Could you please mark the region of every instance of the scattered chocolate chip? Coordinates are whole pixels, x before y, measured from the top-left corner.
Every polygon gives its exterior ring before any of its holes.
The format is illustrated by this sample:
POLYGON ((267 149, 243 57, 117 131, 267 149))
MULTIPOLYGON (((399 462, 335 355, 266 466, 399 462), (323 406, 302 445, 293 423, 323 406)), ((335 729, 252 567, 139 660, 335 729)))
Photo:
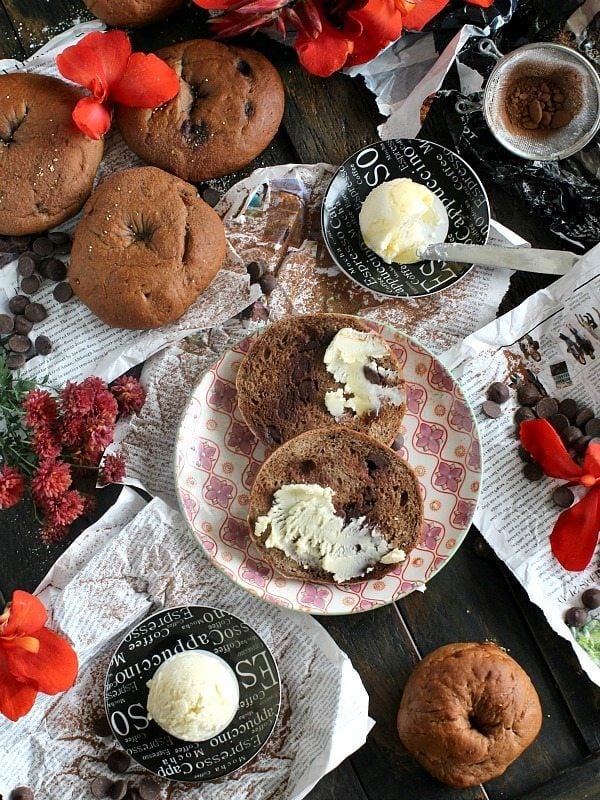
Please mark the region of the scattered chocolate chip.
POLYGON ((542 478, 544 474, 543 470, 541 466, 535 462, 531 462, 524 465, 522 470, 524 477, 528 480, 533 481, 537 481, 542 478))
POLYGON ((259 284, 261 289, 264 294, 269 294, 276 288, 277 282, 275 278, 272 274, 268 273, 260 279, 259 284))
POLYGON ((304 401, 310 401, 314 397, 316 388, 314 382, 309 379, 305 379, 300 382, 298 386, 298 390, 300 398, 304 401))
POLYGON ((32 790, 28 787, 24 786, 19 786, 12 790, 10 797, 10 800, 34 800, 34 794, 32 790))
POLYGON ((10 254, 14 252, 14 248, 11 241, 9 239, 4 237, 0 237, 0 254, 10 254))
POLYGON ((11 333, 14 329, 14 318, 7 314, 0 314, 0 334, 6 334, 11 333))
POLYGON ((29 298, 23 295, 16 295, 9 300, 9 307, 10 311, 14 314, 22 314, 27 306, 30 302, 29 298))
POLYGON ((575 425, 581 428, 585 426, 587 422, 594 418, 594 414, 592 408, 587 407, 580 410, 577 414, 575 418, 575 425))
POLYGON ((32 242, 34 237, 30 235, 24 236, 16 236, 8 237, 12 248, 11 252, 20 252, 24 251, 28 249, 32 242))
POLYGON ((401 450, 404 445, 404 437, 402 434, 398 434, 392 444, 392 449, 396 451, 397 451, 401 450))
POLYGON ((23 293, 29 295, 34 294, 39 288, 41 284, 40 278, 34 274, 29 277, 23 278, 20 285, 20 288, 23 293))
POLYGON ((71 238, 69 234, 65 232, 61 231, 52 231, 47 234, 49 240, 55 245, 62 245, 71 243, 71 238))
POLYGON ((543 419, 547 419, 557 414, 559 405, 556 399, 549 397, 543 397, 535 404, 535 410, 538 417, 543 419))
POLYGON ((562 434, 563 441, 567 444, 572 444, 574 443, 583 436, 581 429, 575 426, 569 426, 562 434))
POLYGON ((547 418, 548 421, 556 431, 560 434, 568 428, 570 424, 569 420, 567 416, 561 413, 557 413, 547 418))
POLYGON ((244 60, 240 60, 237 65, 237 68, 240 73, 246 77, 249 77, 252 71, 250 65, 244 60))
POLYGON ((160 786, 154 781, 148 778, 143 778, 138 787, 137 786, 139 797, 143 800, 158 800, 160 793, 160 786))
POLYGON ((130 765, 131 761, 130 756, 122 750, 115 750, 108 756, 107 763, 110 770, 117 773, 124 773, 130 765))
POLYGON ((113 800, 123 800, 127 792, 128 788, 128 784, 126 780, 121 779, 114 782, 111 789, 110 796, 113 800))
POLYGON ((246 264, 246 269, 250 278, 250 283, 256 283, 263 277, 267 265, 265 261, 261 260, 257 261, 252 261, 246 264))
POLYGON ((600 418, 594 417, 586 422, 585 427, 585 434, 591 437, 595 437, 600 436, 600 418))
POLYGON ((98 776, 91 782, 91 792, 94 798, 100 799, 110 797, 113 786, 113 780, 103 776, 98 776))
POLYGON ((212 207, 216 206, 221 198, 221 193, 211 187, 208 187, 201 191, 201 197, 206 203, 212 207))
POLYGON ((521 460, 525 463, 532 463, 534 460, 530 453, 521 445, 519 445, 518 450, 518 454, 521 460))
POLYGON ((102 714, 94 720, 93 725, 93 729, 97 736, 104 738, 112 736, 112 730, 109 723, 108 719, 105 714, 102 714))
POLYGON ((33 323, 29 320, 23 315, 16 315, 14 319, 14 329, 15 333, 26 335, 31 331, 33 327, 33 323))
POLYGON ((53 243, 48 237, 42 236, 35 239, 32 244, 31 248, 34 253, 41 256, 47 256, 53 253, 55 248, 53 243))
POLYGON ((476 534, 473 540, 472 546, 473 552, 477 557, 482 558, 490 558, 493 552, 490 546, 486 541, 481 534, 476 534))
POLYGON ((522 406, 534 406, 541 398, 541 394, 537 388, 531 383, 525 383, 519 385, 517 389, 517 399, 522 406))
POLYGON ((576 453, 580 455, 584 454, 588 446, 592 439, 592 436, 582 436, 573 443, 572 446, 576 453))
POLYGON ((487 398, 492 401, 498 404, 501 404, 507 401, 509 397, 509 390, 507 386, 500 382, 494 382, 487 388, 487 398))
POLYGON ((559 413, 565 415, 571 422, 574 421, 576 416, 578 412, 578 405, 576 401, 570 398, 566 398, 559 403, 559 413))
POLYGON ((55 282, 64 281, 67 275, 67 267, 63 262, 56 258, 52 257, 44 260, 40 266, 40 270, 44 276, 55 282))
POLYGON ((534 412, 531 408, 526 406, 522 406, 517 409, 515 413, 514 418, 515 423, 519 424, 522 422, 532 420, 537 418, 534 412))
POLYGON ((367 467, 370 472, 379 469, 383 467, 388 463, 386 458, 384 454, 377 451, 369 452, 366 459, 367 467))
POLYGON ((22 368, 25 365, 26 361, 25 355, 21 354, 9 353, 6 358, 6 364, 9 369, 13 370, 22 368))
POLYGON ((491 400, 487 400, 483 402, 481 407, 483 414, 489 418, 494 419, 499 418, 502 414, 502 410, 500 406, 495 402, 491 400))
POLYGON ((30 277, 35 271, 37 267, 37 262, 34 258, 32 253, 26 252, 21 255, 18 260, 17 269, 18 273, 24 278, 30 277))
POLYGON ((585 608, 574 607, 567 610, 565 614, 565 621, 567 625, 578 628, 583 626, 587 622, 588 614, 585 608))
POLYGON ((600 589, 592 588, 584 591, 582 594, 581 598, 583 605, 592 610, 600 607, 600 589))
POLYGON ((62 282, 57 284, 54 288, 53 292, 53 296, 56 301, 62 303, 66 302, 71 299, 73 295, 73 291, 71 285, 65 282, 62 282))
POLYGON ((384 379, 377 371, 368 366, 363 367, 363 372, 368 381, 373 384, 377 385, 381 385, 384 379))
POLYGON ((573 503, 575 498, 573 492, 566 486, 559 486, 552 492, 552 498, 556 505, 562 508, 569 508, 573 503))
POLYGON ((52 350, 52 344, 49 338, 44 335, 39 335, 35 340, 34 345, 36 353, 44 356, 49 354, 52 350))
POLYGON ((8 343, 8 347, 12 352, 17 353, 21 353, 23 354, 28 352, 32 345, 30 339, 26 336, 18 334, 14 334, 9 338, 8 343))
POLYGON ((37 322, 42 321, 47 317, 47 313, 45 308, 42 304, 38 303, 29 303, 24 310, 24 316, 29 320, 33 322, 37 322))

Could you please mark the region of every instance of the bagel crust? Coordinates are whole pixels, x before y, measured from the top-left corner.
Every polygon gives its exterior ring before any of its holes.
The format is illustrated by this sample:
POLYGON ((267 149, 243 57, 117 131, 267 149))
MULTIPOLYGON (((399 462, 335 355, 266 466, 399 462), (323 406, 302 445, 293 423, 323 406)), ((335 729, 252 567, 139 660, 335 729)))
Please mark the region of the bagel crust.
POLYGON ((406 683, 397 718, 399 737, 409 753, 436 779, 455 788, 462 788, 480 784, 499 776, 534 741, 541 727, 542 713, 538 695, 527 674, 506 652, 492 643, 454 643, 439 648, 426 656, 415 668, 406 683))

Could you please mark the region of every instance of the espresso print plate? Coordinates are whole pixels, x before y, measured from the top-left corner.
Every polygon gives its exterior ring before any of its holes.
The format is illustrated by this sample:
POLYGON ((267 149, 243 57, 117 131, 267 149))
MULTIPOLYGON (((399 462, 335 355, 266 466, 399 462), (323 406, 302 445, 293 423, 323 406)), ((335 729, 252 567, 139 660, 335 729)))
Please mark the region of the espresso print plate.
POLYGON ((362 581, 343 586, 318 584, 284 577, 266 564, 250 538, 246 521, 251 485, 267 453, 244 423, 237 407, 235 375, 253 339, 249 337, 221 357, 196 386, 183 416, 176 442, 175 478, 180 505, 192 533, 214 564, 242 587, 263 600, 291 609, 317 614, 345 614, 363 612, 392 602, 421 587, 444 566, 464 539, 471 522, 479 492, 481 473, 479 440, 474 417, 458 385, 439 361, 420 344, 396 330, 363 320, 384 337, 396 353, 406 377, 407 407, 402 430, 404 441, 400 454, 415 468, 424 502, 424 524, 420 540, 406 561, 382 579, 362 581))
POLYGON ((158 776, 172 780, 194 782, 214 780, 234 772, 254 758, 270 737, 279 713, 281 689, 277 666, 267 646, 254 630, 241 620, 226 611, 206 606, 186 606, 165 609, 146 618, 126 635, 110 661, 105 684, 105 703, 107 716, 114 735, 121 746, 137 763, 158 776), (173 655, 192 650, 206 650, 222 658, 234 670, 239 686, 239 709, 232 721, 225 730, 207 741, 195 743, 180 740, 168 734, 147 716, 148 682, 161 664, 173 655))
POLYGON ((432 294, 451 286, 467 274, 473 265, 440 261, 423 261, 412 264, 387 264, 363 242, 359 225, 359 213, 363 202, 374 187, 397 178, 408 178, 431 189, 443 203, 449 216, 449 230, 446 242, 485 245, 489 232, 490 208, 483 185, 469 165, 453 152, 435 143, 417 139, 393 139, 375 143, 360 150, 345 161, 332 178, 325 195, 322 208, 322 230, 325 243, 334 261, 345 274, 362 287, 382 296, 415 298, 432 294))

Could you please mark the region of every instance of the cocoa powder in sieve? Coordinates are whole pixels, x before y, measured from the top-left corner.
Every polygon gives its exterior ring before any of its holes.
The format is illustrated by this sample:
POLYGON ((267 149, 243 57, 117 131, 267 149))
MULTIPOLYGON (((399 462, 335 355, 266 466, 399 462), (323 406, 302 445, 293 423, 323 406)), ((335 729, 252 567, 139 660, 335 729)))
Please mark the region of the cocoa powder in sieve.
POLYGON ((524 134, 536 135, 549 134, 566 126, 571 122, 581 107, 581 90, 577 76, 569 71, 545 76, 528 74, 520 70, 513 78, 505 91, 504 110, 506 127, 524 134))

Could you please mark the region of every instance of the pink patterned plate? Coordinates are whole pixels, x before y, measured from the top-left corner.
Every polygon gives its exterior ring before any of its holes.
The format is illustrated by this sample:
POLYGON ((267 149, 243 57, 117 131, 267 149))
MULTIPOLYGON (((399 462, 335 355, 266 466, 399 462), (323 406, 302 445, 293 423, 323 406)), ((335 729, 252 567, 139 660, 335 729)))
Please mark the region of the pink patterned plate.
POLYGON ((244 424, 236 403, 235 374, 253 338, 244 339, 206 372, 194 390, 183 416, 176 443, 175 477, 181 509, 193 533, 213 563, 237 583, 261 599, 291 609, 317 614, 346 614, 367 611, 394 601, 421 587, 445 565, 466 536, 478 498, 481 475, 480 447, 475 419, 457 383, 437 359, 421 345, 401 332, 368 322, 392 346, 406 374, 407 408, 402 431, 405 443, 400 453, 413 466, 420 482, 425 518, 421 539, 407 561, 380 580, 368 580, 345 586, 325 585, 285 578, 264 562, 249 537, 246 520, 251 484, 265 457, 265 449, 244 424))

